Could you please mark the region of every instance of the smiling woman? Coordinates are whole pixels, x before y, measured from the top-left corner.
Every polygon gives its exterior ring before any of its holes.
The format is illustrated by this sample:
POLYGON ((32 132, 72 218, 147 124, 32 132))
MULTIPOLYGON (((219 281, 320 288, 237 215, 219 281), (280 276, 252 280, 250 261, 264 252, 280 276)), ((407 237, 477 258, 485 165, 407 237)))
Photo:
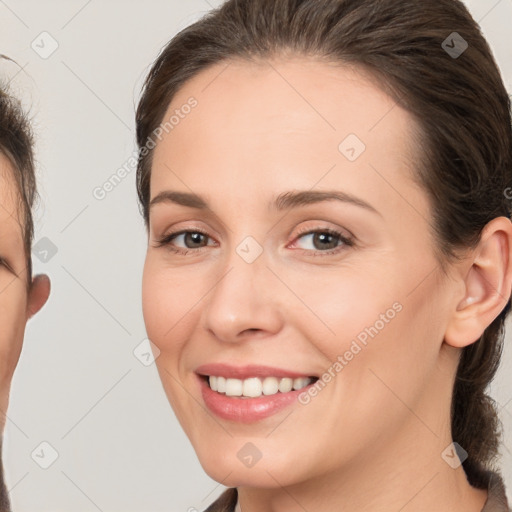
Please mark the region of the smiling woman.
POLYGON ((512 180, 512 136, 510 101, 489 48, 466 8, 458 0, 356 0, 230 0, 176 36, 163 50, 149 73, 137 111, 138 193, 149 236, 143 281, 143 313, 149 337, 161 353, 156 362, 166 394, 206 473, 231 489, 207 510, 279 511, 326 510, 507 511, 507 504, 496 461, 499 445, 499 421, 486 390, 499 364, 505 317, 509 311, 512 282, 512 240, 511 205, 504 192, 512 180), (149 151, 142 151, 157 127, 192 96, 198 106, 149 151))

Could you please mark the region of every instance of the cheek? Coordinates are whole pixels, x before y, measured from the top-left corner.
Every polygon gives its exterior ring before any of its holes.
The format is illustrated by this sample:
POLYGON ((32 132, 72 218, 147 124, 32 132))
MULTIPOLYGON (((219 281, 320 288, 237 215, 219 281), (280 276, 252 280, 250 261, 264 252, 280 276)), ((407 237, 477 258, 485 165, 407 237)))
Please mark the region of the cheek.
POLYGON ((393 308, 399 295, 386 280, 386 273, 381 269, 377 272, 346 266, 338 269, 330 269, 315 273, 314 278, 305 272, 287 275, 287 283, 293 283, 293 290, 301 300, 306 308, 302 312, 302 307, 295 298, 291 296, 288 316, 296 308, 301 310, 295 319, 303 324, 301 328, 310 340, 314 340, 322 345, 323 352, 328 354, 333 358, 349 348, 352 341, 357 338, 363 343, 375 332, 374 324, 380 332, 396 319, 398 305, 393 308))
POLYGON ((26 323, 25 311, 26 309, 26 297, 23 290, 18 290, 13 286, 9 293, 0 294, 0 317, 2 320, 2 327, 0 331, 0 408, 4 412, 7 406, 8 395, 13 374, 19 359, 21 351, 26 323))
POLYGON ((389 390, 388 386, 395 390, 404 390, 404 399, 415 400, 428 376, 434 369, 443 331, 442 308, 432 300, 439 292, 434 282, 425 281, 420 291, 413 293, 414 275, 425 275, 420 272, 409 276, 390 266, 383 265, 378 269, 362 272, 355 268, 327 276, 316 275, 313 284, 302 277, 302 296, 319 321, 311 318, 311 311, 302 319, 303 331, 325 357, 326 380, 337 382, 334 387, 343 396, 342 402, 348 402, 356 396, 360 404, 367 403, 369 412, 375 407, 374 398, 378 395, 383 401, 397 400, 389 390))
MULTIPOLYGON (((396 294, 397 300, 393 303, 388 294, 383 296, 387 298, 380 307, 376 296, 360 306, 359 321, 364 317, 364 323, 358 325, 347 315, 347 336, 340 336, 338 345, 329 347, 333 358, 337 353, 342 359, 336 378, 335 391, 340 403, 348 405, 358 419, 353 426, 356 431, 358 424, 372 425, 379 420, 383 429, 387 426, 390 432, 401 423, 410 419, 409 407, 414 410, 421 409, 420 403, 427 399, 428 390, 436 375, 439 349, 442 342, 443 322, 442 315, 423 294, 433 298, 436 290, 424 288, 421 293, 409 296, 396 294)), ((369 426, 368 437, 372 435, 369 426)))
POLYGON ((200 298, 205 292, 198 288, 197 278, 188 277, 187 273, 180 269, 170 269, 148 254, 144 268, 142 287, 142 299, 143 315, 148 336, 151 341, 157 345, 165 359, 168 355, 175 354, 181 349, 188 336, 189 330, 193 328, 192 319, 195 313, 194 305, 198 303, 200 298))
POLYGON ((157 266, 152 263, 151 259, 147 258, 146 261, 143 274, 142 293, 142 303, 143 315, 148 336, 151 341, 157 345, 160 350, 164 350, 163 342, 175 316, 176 312, 176 294, 171 283, 166 277, 164 272, 158 271, 157 266))

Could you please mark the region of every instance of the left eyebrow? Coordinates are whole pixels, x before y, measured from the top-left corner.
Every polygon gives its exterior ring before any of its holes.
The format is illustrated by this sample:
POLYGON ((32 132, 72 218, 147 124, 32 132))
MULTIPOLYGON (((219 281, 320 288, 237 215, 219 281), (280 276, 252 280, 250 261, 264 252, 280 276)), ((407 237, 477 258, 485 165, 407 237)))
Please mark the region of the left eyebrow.
POLYGON ((371 205, 365 201, 351 194, 341 191, 332 190, 318 191, 307 190, 307 191, 288 192, 278 195, 270 207, 279 211, 287 209, 294 208, 305 205, 314 204, 325 201, 330 201, 334 200, 354 205, 368 210, 381 216, 381 214, 371 205))
MULTIPOLYGON (((269 209, 280 211, 321 202, 334 200, 354 205, 365 209, 382 216, 374 207, 365 201, 351 194, 345 192, 332 190, 318 191, 306 190, 308 191, 291 191, 280 194, 269 204, 269 209)), ((156 204, 163 203, 172 203, 201 210, 211 210, 207 201, 200 195, 192 193, 167 190, 161 192, 150 201, 150 208, 156 204)))

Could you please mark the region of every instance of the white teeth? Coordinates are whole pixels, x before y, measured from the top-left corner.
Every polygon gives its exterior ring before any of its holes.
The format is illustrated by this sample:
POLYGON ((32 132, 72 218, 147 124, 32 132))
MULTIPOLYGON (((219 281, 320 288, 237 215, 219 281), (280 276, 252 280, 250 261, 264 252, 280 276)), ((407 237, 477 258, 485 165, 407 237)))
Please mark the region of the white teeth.
POLYGON ((210 376, 208 380, 211 389, 219 393, 225 393, 227 396, 256 398, 265 395, 273 395, 279 392, 286 393, 295 390, 299 390, 309 385, 313 379, 306 377, 302 377, 294 379, 288 378, 267 377, 262 380, 258 377, 254 377, 242 380, 233 378, 226 378, 219 376, 210 376))
POLYGON ((262 392, 262 381, 258 378, 251 378, 243 380, 243 396, 250 397, 257 397, 261 396, 262 392))
POLYGON ((264 395, 272 395, 277 393, 279 388, 279 382, 277 378, 273 377, 266 377, 263 382, 262 389, 264 395))
POLYGON ((298 378, 294 379, 293 384, 293 389, 295 390, 299 390, 305 387, 309 384, 310 380, 308 378, 302 377, 304 378, 298 378))
POLYGON ((289 392, 292 390, 293 386, 293 379, 289 378, 283 378, 279 383, 279 391, 282 392, 289 392))
POLYGON ((241 396, 243 391, 243 381, 239 379, 228 378, 227 380, 226 378, 226 390, 225 392, 227 396, 241 396))

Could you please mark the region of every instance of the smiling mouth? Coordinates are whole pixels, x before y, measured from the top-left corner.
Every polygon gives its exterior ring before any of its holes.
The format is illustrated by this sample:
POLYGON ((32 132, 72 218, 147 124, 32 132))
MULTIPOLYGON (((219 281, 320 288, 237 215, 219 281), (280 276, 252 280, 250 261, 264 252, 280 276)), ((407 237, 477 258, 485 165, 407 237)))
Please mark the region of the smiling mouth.
POLYGON ((297 391, 302 389, 317 381, 318 377, 281 378, 269 376, 264 378, 256 377, 251 377, 246 379, 228 378, 220 376, 210 376, 204 375, 203 378, 211 390, 217 393, 228 397, 239 398, 258 398, 262 396, 269 396, 297 391))

